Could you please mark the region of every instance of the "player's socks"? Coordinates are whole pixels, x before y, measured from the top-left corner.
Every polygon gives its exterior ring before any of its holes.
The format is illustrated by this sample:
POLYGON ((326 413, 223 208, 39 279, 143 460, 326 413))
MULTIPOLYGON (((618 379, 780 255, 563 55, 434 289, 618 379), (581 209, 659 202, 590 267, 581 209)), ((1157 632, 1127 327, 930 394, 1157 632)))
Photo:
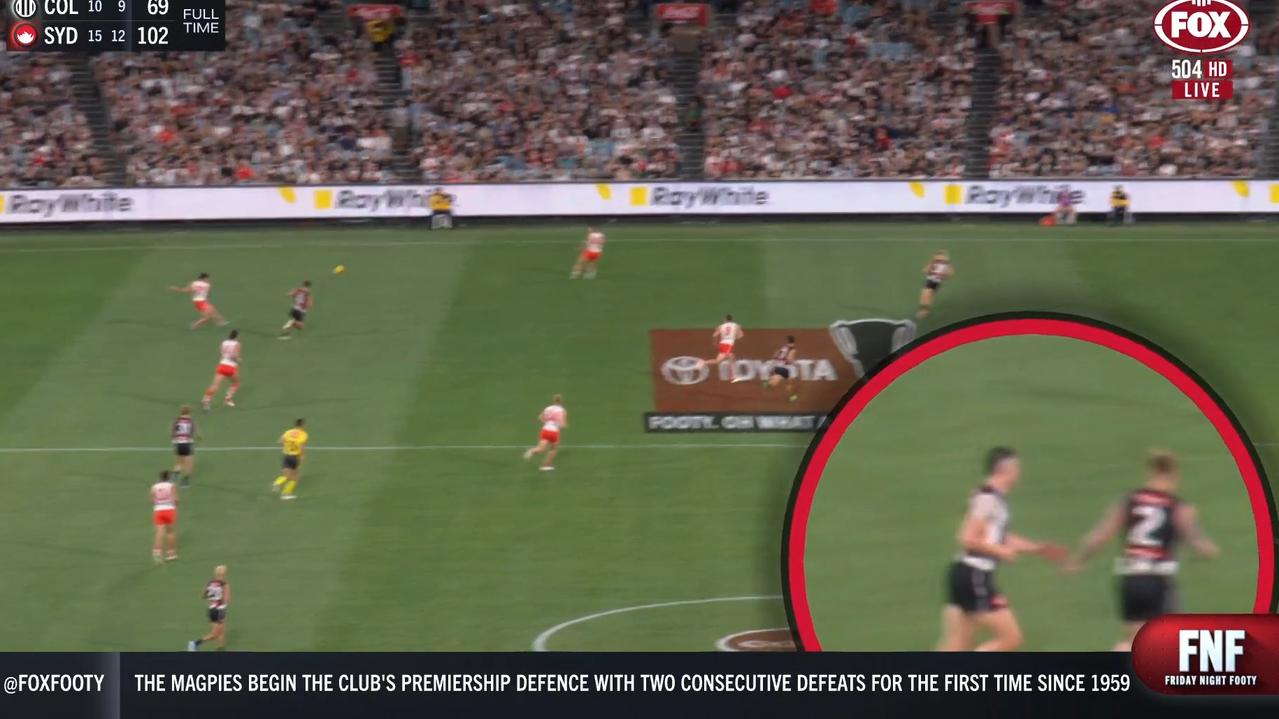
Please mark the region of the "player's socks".
POLYGON ((594 271, 589 271, 584 274, 585 279, 594 279, 596 276, 596 272, 594 271))
POLYGON ((530 459, 534 456, 536 448, 530 448, 524 453, 523 458, 526 461, 530 459))
POLYGON ((162 560, 161 550, 153 549, 152 555, 153 559, 156 563, 160 563, 162 560))
POLYGON ((283 486, 287 481, 287 477, 283 475, 279 475, 274 481, 273 486, 273 491, 278 492, 283 486))
POLYGON ((297 484, 297 480, 288 480, 284 486, 283 496, 290 497, 294 495, 297 484))

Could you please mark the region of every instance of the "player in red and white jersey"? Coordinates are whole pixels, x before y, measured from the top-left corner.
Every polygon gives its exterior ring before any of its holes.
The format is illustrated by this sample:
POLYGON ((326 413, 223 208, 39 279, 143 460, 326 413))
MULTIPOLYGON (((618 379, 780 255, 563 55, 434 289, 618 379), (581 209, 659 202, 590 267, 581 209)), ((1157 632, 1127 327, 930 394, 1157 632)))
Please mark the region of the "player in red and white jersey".
POLYGON ((279 339, 289 339, 291 329, 302 331, 306 315, 313 303, 311 284, 310 280, 305 280, 302 284, 289 291, 291 306, 289 313, 289 319, 283 327, 279 339))
POLYGON ((534 456, 543 452, 548 453, 538 469, 542 471, 550 471, 554 469, 553 462, 558 450, 561 430, 568 426, 568 417, 561 395, 555 395, 551 404, 544 409, 539 416, 538 421, 542 423, 542 427, 537 445, 527 450, 524 454, 524 459, 529 460, 534 456))
POLYGON ((597 272, 597 264, 602 254, 606 240, 605 235, 593 226, 588 226, 588 230, 578 258, 573 267, 570 275, 573 280, 584 275, 586 279, 593 279, 597 272))
POLYGON ((241 347, 238 338, 238 330, 232 330, 227 340, 223 341, 220 348, 220 359, 212 379, 212 383, 204 393, 202 405, 205 410, 209 411, 214 396, 220 388, 224 378, 229 379, 229 386, 224 399, 224 405, 228 407, 235 407, 233 398, 240 385, 238 367, 241 360, 241 347))
POLYGON ((194 307, 200 313, 201 318, 194 322, 190 328, 195 329, 211 320, 215 321, 220 327, 228 324, 209 300, 211 290, 211 282, 208 273, 200 273, 197 278, 185 286, 170 286, 168 290, 191 295, 194 307))
POLYGON ((176 456, 175 465, 172 471, 173 479, 180 482, 182 486, 188 486, 190 477, 193 473, 195 444, 199 437, 198 427, 192 416, 192 407, 183 404, 180 408, 179 416, 173 421, 171 428, 171 440, 176 456))
POLYGON ((174 560, 178 558, 177 551, 176 522, 178 498, 178 491, 168 470, 160 472, 158 481, 151 486, 150 499, 153 506, 153 521, 155 531, 152 555, 154 562, 162 562, 162 551, 167 544, 167 554, 163 555, 163 560, 174 560))
POLYGON ((739 324, 735 322, 731 314, 725 314, 725 320, 713 332, 712 337, 717 346, 717 356, 713 359, 704 361, 705 365, 716 366, 723 362, 728 361, 730 382, 735 382, 743 381, 746 378, 736 376, 732 361, 735 359, 734 349, 736 342, 743 338, 744 334, 739 324))

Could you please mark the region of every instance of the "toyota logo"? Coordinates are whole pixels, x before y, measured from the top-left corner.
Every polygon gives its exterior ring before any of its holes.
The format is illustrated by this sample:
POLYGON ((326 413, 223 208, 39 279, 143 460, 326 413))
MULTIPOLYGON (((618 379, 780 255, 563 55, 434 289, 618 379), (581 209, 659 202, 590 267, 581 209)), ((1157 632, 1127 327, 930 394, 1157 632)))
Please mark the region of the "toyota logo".
POLYGON ((677 385, 693 385, 704 381, 709 376, 710 371, 705 362, 700 358, 688 356, 679 356, 668 359, 663 365, 661 371, 664 378, 667 382, 677 385))

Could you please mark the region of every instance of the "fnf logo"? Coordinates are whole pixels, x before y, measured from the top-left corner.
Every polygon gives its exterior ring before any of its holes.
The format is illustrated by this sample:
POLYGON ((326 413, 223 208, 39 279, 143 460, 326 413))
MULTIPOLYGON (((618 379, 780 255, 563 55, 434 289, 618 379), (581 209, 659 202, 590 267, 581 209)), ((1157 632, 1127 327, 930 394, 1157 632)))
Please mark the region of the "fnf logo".
POLYGON ((1154 30, 1161 41, 1173 49, 1192 54, 1210 54, 1222 52, 1239 44, 1249 32, 1249 19, 1244 10, 1230 0, 1172 0, 1159 11, 1154 20, 1154 30))

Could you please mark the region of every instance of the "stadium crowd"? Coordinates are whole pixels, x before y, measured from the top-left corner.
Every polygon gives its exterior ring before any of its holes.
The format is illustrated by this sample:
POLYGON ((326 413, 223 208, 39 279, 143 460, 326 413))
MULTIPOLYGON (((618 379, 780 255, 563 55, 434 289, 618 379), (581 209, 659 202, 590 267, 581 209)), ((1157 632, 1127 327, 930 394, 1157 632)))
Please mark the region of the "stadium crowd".
POLYGON ((1173 55, 1158 43, 1150 29, 1150 18, 1161 4, 1158 0, 1141 0, 1136 10, 1132 0, 1048 0, 1048 14, 1024 17, 1013 25, 1011 36, 1001 47, 1003 67, 998 110, 991 129, 991 175, 996 177, 1056 175, 1193 176, 1244 176, 1254 174, 1265 136, 1267 111, 1274 98, 1276 62, 1257 53, 1251 41, 1231 55, 1235 68, 1235 99, 1217 103, 1172 100, 1168 67, 1173 55))
POLYGON ((383 182, 392 180, 390 122, 380 103, 371 44, 341 32, 324 32, 315 19, 328 0, 300 2, 254 2, 250 0, 228 0, 228 48, 226 53, 112 53, 97 58, 95 68, 127 162, 129 180, 140 185, 221 185, 243 183, 383 182))
MULTIPOLYGON (((381 42, 383 60, 398 61, 404 91, 396 102, 379 91, 378 44, 347 28, 339 0, 228 0, 228 53, 111 53, 92 60, 129 182, 140 186, 394 181, 395 139, 406 139, 413 174, 426 182, 677 177, 681 126, 703 130, 707 179, 961 176, 976 44, 995 41, 1003 64, 989 139, 991 176, 1247 176, 1256 172, 1279 77, 1279 23, 1263 27, 1233 53, 1235 99, 1219 103, 1172 101, 1168 87, 1169 52, 1155 41, 1148 22, 1160 0, 1089 0, 1043 0, 1018 5, 1011 17, 997 16, 1000 32, 973 32, 982 23, 958 18, 972 5, 946 0, 715 0, 723 15, 704 39, 696 98, 681 112, 671 77, 675 56, 667 39, 653 24, 629 22, 653 11, 651 0, 536 0, 431 0, 429 12, 381 42), (929 14, 948 7, 955 20, 939 32, 929 14)), ((105 159, 94 155, 92 130, 73 100, 67 66, 48 56, 0 55, 0 186, 88 186, 103 183, 105 159)))
POLYGON ((962 142, 969 101, 973 42, 959 33, 943 36, 929 29, 926 13, 932 2, 881 0, 827 4, 817 10, 805 3, 770 0, 742 0, 733 26, 716 35, 704 55, 701 84, 705 110, 705 174, 709 179, 734 178, 909 176, 955 177, 963 173, 962 142))
POLYGON ((82 187, 100 185, 103 161, 92 153, 92 134, 84 114, 77 109, 71 95, 70 72, 55 56, 0 52, 0 187, 82 187))
POLYGON ((595 2, 493 3, 446 1, 436 22, 415 27, 398 43, 404 85, 408 91, 397 121, 408 125, 416 140, 412 158, 425 181, 459 181, 671 177, 678 172, 676 97, 668 79, 671 54, 661 37, 627 28, 625 18, 634 0, 602 0, 595 2))

